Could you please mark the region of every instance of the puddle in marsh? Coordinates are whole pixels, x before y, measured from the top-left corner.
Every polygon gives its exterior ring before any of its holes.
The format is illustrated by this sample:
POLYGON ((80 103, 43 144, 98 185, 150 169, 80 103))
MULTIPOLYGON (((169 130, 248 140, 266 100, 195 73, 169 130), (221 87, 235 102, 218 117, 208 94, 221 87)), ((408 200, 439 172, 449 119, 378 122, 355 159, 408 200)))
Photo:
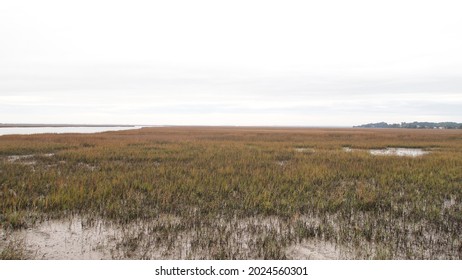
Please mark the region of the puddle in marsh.
POLYGON ((394 156, 406 156, 415 157, 424 155, 430 153, 428 152, 418 148, 387 148, 385 149, 373 149, 369 150, 370 154, 375 155, 382 155, 389 156, 387 155, 394 156))
POLYGON ((312 148, 300 147, 299 148, 295 148, 293 149, 297 152, 304 153, 314 153, 315 151, 316 150, 312 148))
MULTIPOLYGON (((416 157, 424 155, 429 153, 431 152, 418 148, 385 148, 383 149, 371 149, 367 150, 371 155, 386 156, 399 156, 416 157)), ((363 149, 354 149, 350 147, 342 147, 343 152, 351 153, 357 151, 366 151, 363 149)))

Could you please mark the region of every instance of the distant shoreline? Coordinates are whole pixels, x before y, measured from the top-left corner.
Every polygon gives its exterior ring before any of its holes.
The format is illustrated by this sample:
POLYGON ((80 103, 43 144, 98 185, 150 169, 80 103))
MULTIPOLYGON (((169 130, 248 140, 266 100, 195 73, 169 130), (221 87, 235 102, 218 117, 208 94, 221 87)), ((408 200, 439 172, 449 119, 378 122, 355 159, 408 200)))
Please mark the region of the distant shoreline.
POLYGON ((407 122, 389 124, 385 122, 380 122, 378 123, 370 123, 357 126, 354 126, 354 128, 394 128, 417 129, 462 129, 462 123, 452 122, 419 122, 405 123, 407 122))

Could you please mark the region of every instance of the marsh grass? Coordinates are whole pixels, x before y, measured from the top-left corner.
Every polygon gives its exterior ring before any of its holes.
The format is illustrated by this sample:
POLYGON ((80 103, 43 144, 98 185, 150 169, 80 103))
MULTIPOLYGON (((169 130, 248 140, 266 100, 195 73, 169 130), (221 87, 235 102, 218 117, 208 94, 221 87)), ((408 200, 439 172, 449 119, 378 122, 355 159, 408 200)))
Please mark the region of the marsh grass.
POLYGON ((350 258, 373 259, 462 259, 461 230, 462 224, 462 133, 458 130, 289 129, 259 128, 166 127, 83 135, 56 135, 0 136, 0 219, 3 230, 14 230, 30 227, 43 219, 62 218, 77 214, 111 221, 126 228, 124 236, 114 250, 113 258, 161 258, 152 252, 156 246, 177 249, 172 258, 240 259, 245 258, 280 259, 287 258, 285 248, 309 240, 328 241, 342 248, 350 258), (416 158, 394 156, 380 157, 370 155, 367 150, 393 147, 419 148, 433 152, 416 158), (153 221, 164 215, 176 217, 177 221, 153 226, 153 221), (274 220, 273 226, 262 226, 258 220, 274 220), (343 147, 349 147, 356 152, 344 152, 343 147), (13 161, 11 156, 25 156, 13 161))
MULTIPOLYGON (((23 241, 17 240, 10 240, 3 244, 2 245, 0 249, 0 260, 22 260, 29 259, 30 257, 26 251, 23 241)), ((2 243, 1 241, 0 244, 2 243)))

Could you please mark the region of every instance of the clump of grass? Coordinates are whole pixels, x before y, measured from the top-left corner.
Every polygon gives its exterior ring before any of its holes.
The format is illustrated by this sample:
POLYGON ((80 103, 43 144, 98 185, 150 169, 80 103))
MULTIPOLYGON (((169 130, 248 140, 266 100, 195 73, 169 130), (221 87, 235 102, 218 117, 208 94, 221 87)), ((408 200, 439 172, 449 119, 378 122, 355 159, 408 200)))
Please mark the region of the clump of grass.
POLYGON ((3 248, 0 248, 0 260, 24 260, 29 258, 29 257, 25 250, 23 242, 15 240, 9 240, 3 248))

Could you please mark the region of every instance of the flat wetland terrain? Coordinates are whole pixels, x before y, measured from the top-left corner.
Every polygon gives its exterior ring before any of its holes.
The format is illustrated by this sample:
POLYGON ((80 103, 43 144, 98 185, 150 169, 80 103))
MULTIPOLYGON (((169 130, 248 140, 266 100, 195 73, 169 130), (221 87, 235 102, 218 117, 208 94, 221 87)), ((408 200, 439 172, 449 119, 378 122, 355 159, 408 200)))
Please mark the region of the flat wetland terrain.
POLYGON ((303 259, 462 259, 462 130, 257 128, 229 127, 159 127, 93 134, 0 135, 0 259, 303 259))

